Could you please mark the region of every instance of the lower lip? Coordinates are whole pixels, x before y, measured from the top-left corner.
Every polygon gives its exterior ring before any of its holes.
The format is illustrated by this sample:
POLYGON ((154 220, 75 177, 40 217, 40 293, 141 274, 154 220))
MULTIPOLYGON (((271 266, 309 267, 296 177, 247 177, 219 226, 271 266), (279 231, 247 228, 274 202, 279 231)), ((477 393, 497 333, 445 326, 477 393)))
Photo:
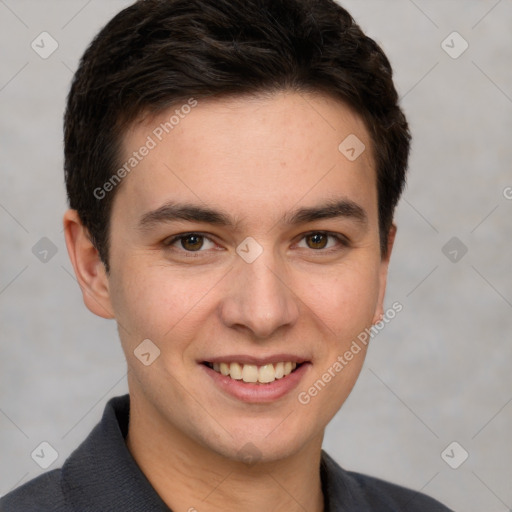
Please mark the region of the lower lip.
POLYGON ((303 377, 308 370, 310 363, 302 363, 296 370, 283 378, 274 380, 272 383, 261 384, 253 383, 246 383, 242 380, 235 380, 216 371, 201 363, 201 365, 216 385, 223 391, 229 395, 241 401, 251 403, 267 403, 275 401, 281 398, 296 388, 303 377))

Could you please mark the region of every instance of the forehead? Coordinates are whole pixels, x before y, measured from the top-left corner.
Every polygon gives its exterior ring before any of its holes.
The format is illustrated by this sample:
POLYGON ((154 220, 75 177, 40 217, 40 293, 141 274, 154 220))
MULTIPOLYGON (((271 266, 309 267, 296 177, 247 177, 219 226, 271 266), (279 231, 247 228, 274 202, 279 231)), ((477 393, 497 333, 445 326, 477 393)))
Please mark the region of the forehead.
POLYGON ((132 212, 157 208, 171 200, 187 200, 238 211, 237 215, 242 218, 257 209, 260 215, 271 210, 277 215, 299 202, 315 204, 320 200, 345 196, 357 202, 364 202, 367 210, 376 209, 376 183, 370 138, 361 118, 344 104, 325 95, 281 92, 271 96, 239 97, 210 100, 189 100, 174 106, 156 116, 147 117, 134 124, 126 133, 122 145, 121 166, 130 161, 135 165, 124 178, 117 202, 129 204, 132 212))

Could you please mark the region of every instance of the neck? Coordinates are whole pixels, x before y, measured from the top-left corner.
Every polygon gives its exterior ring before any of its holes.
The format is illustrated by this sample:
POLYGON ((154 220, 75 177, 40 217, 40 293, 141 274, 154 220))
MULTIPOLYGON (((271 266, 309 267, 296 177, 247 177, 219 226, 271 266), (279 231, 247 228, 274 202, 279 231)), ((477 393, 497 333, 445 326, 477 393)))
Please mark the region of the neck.
POLYGON ((131 407, 129 428, 126 443, 129 450, 144 474, 164 502, 172 511, 205 512, 238 512, 242 510, 249 512, 258 512, 265 510, 296 512, 300 511, 323 512, 324 502, 321 488, 320 469, 321 448, 323 433, 297 452, 283 460, 251 464, 228 459, 201 445, 172 426, 158 421, 145 421, 149 416, 139 401, 134 401, 131 407))

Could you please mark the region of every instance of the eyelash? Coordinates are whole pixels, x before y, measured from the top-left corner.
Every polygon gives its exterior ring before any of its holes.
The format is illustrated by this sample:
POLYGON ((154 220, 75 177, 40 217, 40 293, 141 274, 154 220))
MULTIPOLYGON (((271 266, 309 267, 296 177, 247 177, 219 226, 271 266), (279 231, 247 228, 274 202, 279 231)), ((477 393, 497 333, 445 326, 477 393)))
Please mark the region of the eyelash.
MULTIPOLYGON (((350 241, 344 236, 340 234, 326 231, 312 231, 302 235, 298 243, 308 237, 317 234, 323 235, 334 238, 342 248, 346 248, 350 246, 350 241)), ((183 240, 192 235, 199 236, 208 240, 213 243, 216 243, 208 236, 200 232, 189 232, 174 236, 170 239, 166 239, 163 243, 166 248, 171 248, 173 244, 181 240, 183 240)), ((194 257, 205 251, 200 249, 196 251, 189 251, 181 247, 178 251, 191 255, 188 257, 194 257)), ((325 249, 309 249, 313 252, 320 253, 330 253, 340 249, 337 247, 331 248, 325 249)))

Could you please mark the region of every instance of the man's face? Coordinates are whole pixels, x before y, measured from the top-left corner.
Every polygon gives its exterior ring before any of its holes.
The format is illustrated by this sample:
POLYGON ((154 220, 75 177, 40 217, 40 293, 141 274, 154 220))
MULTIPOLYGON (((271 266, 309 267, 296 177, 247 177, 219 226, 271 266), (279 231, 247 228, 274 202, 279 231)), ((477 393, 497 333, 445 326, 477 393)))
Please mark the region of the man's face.
POLYGON ((269 98, 202 101, 159 141, 154 130, 169 119, 178 105, 162 115, 137 124, 125 135, 123 163, 152 138, 156 144, 124 180, 115 198, 111 219, 109 295, 130 369, 129 382, 133 402, 151 424, 180 434, 221 455, 232 458, 250 441, 267 461, 289 456, 308 444, 321 440, 324 428, 348 396, 362 367, 365 347, 305 405, 299 398, 348 350, 357 336, 379 318, 381 311, 388 262, 380 257, 376 178, 369 136, 360 118, 343 105, 325 96, 284 93, 269 98), (354 162, 337 148, 352 133, 366 145, 366 150, 354 162), (142 341, 149 339, 161 352, 151 365, 145 365, 133 354, 142 341))

